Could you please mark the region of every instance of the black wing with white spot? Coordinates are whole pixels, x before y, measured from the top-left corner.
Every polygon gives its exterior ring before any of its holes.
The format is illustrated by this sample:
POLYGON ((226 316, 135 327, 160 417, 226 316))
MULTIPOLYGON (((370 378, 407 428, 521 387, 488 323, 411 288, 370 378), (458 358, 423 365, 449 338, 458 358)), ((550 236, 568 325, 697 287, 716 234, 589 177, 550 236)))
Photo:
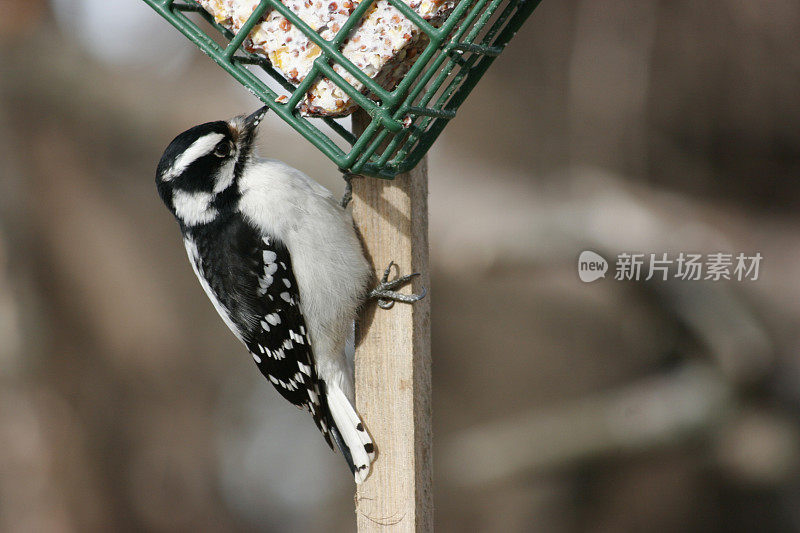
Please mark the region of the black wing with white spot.
POLYGON ((322 385, 317 376, 308 331, 299 305, 300 297, 289 254, 284 245, 271 237, 262 237, 256 251, 258 255, 256 291, 255 319, 243 333, 244 341, 263 375, 271 382, 282 396, 292 403, 309 410, 328 444, 332 446, 328 426, 327 405, 322 404, 322 385))
POLYGON ((235 220, 224 225, 197 230, 187 235, 186 244, 193 265, 204 288, 227 325, 247 347, 261 372, 287 400, 299 407, 308 409, 328 444, 332 447, 330 431, 331 419, 324 398, 324 384, 317 376, 309 334, 299 305, 300 298, 288 250, 279 240, 262 234, 243 220, 235 220))

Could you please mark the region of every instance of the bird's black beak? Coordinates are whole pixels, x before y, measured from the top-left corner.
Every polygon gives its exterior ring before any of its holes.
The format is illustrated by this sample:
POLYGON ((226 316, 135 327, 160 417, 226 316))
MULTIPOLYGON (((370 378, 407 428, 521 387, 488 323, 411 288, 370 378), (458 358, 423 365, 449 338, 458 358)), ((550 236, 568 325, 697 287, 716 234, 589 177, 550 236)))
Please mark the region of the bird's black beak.
POLYGON ((268 107, 265 105, 247 117, 240 116, 233 118, 230 122, 238 146, 241 154, 249 155, 252 148, 258 126, 268 110, 268 107))
POLYGON ((260 123, 263 118, 267 112, 269 108, 265 105, 257 110, 249 116, 245 118, 244 123, 244 127, 247 133, 252 134, 260 123))

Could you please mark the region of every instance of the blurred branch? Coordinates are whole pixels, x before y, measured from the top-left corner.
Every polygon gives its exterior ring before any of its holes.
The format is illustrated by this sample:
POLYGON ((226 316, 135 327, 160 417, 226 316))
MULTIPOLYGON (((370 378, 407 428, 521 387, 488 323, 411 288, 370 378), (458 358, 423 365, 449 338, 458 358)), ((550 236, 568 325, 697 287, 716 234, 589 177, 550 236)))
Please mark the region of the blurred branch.
POLYGON ((709 365, 688 364, 679 370, 668 375, 644 380, 616 391, 582 399, 570 404, 525 413, 511 418, 472 429, 455 436, 448 445, 441 461, 447 476, 466 486, 479 486, 521 474, 541 471, 572 464, 598 455, 619 452, 634 452, 705 436, 726 419, 732 407, 732 390, 720 373, 709 365))
POLYGON ((672 310, 680 321, 702 344, 726 378, 734 384, 753 384, 763 379, 774 366, 775 360, 774 346, 770 336, 751 308, 733 291, 724 285, 708 282, 676 282, 656 283, 646 285, 657 292, 664 306, 672 310))

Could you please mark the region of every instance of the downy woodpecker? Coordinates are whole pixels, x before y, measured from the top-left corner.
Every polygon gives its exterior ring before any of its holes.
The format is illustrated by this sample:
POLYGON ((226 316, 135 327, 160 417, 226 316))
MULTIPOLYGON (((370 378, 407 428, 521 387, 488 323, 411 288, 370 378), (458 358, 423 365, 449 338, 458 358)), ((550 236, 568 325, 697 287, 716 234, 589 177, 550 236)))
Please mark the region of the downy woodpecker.
POLYGON ((221 318, 239 340, 244 343, 261 372, 285 399, 310 413, 329 446, 338 445, 358 484, 368 476, 376 449, 353 405, 353 379, 343 348, 359 308, 369 298, 380 298, 384 308, 393 300, 412 302, 425 295, 402 295, 392 290, 408 282, 412 275, 388 281, 388 268, 376 290, 368 290, 374 275, 364 255, 350 215, 326 189, 296 169, 276 160, 258 158, 252 153, 257 127, 268 109, 264 107, 249 116, 201 124, 178 135, 166 149, 157 168, 156 183, 161 198, 178 221, 192 268, 221 318))

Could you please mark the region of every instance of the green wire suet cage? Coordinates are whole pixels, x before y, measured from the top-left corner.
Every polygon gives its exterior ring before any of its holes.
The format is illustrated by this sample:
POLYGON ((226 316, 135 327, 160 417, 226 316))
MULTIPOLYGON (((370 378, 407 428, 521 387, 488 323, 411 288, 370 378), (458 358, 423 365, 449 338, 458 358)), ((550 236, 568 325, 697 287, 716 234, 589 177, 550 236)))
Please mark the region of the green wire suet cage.
POLYGON ((343 171, 388 179, 412 169, 420 161, 490 65, 537 6, 541 0, 460 0, 441 25, 435 27, 419 15, 402 0, 387 1, 427 35, 429 42, 408 71, 393 89, 388 90, 362 72, 342 54, 342 47, 347 37, 375 0, 362 0, 350 15, 332 40, 326 40, 278 0, 262 0, 236 34, 216 23, 213 17, 193 0, 144 0, 154 9, 249 90, 257 96, 274 112, 319 149, 343 171), (308 75, 296 86, 287 81, 270 63, 267 58, 248 52, 242 45, 254 26, 272 9, 276 10, 322 50, 308 75), (370 121, 358 135, 348 130, 333 118, 302 117, 298 106, 313 82, 323 76, 331 80, 368 114, 370 121), (263 68, 287 93, 282 98, 250 69, 263 68), (365 86, 360 90, 349 83, 332 67, 338 64, 365 86))

